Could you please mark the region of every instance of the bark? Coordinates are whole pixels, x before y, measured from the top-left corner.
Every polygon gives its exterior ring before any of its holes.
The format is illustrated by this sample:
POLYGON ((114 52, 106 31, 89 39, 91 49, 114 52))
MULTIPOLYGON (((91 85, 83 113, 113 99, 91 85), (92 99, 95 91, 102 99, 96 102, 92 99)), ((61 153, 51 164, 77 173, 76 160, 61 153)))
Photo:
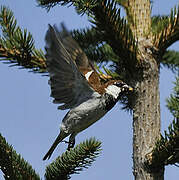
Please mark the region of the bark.
POLYGON ((146 158, 147 154, 149 154, 155 146, 155 144, 160 137, 160 109, 159 86, 159 68, 157 51, 154 47, 152 43, 150 35, 151 29, 151 13, 150 0, 128 0, 126 8, 128 17, 133 34, 138 42, 138 53, 137 57, 139 64, 140 68, 134 73, 133 81, 135 85, 136 97, 134 102, 133 111, 133 169, 133 173, 136 180, 164 180, 164 167, 157 167, 151 171, 145 166, 146 158))
POLYGON ((159 66, 157 62, 156 58, 151 50, 153 46, 146 40, 141 42, 140 43, 139 48, 141 55, 141 60, 143 64, 142 72, 138 74, 138 78, 135 85, 135 89, 137 93, 134 105, 133 112, 133 157, 134 169, 133 173, 135 177, 135 180, 164 180, 164 167, 158 167, 151 172, 145 167, 146 155, 151 152, 154 147, 156 142, 160 137, 160 108, 159 85, 159 66))
POLYGON ((150 4, 150 0, 128 0, 126 8, 127 8, 128 21, 129 20, 131 25, 131 29, 132 29, 134 35, 138 38, 144 37, 145 36, 150 33, 151 21, 151 16, 150 18, 151 11, 150 4))

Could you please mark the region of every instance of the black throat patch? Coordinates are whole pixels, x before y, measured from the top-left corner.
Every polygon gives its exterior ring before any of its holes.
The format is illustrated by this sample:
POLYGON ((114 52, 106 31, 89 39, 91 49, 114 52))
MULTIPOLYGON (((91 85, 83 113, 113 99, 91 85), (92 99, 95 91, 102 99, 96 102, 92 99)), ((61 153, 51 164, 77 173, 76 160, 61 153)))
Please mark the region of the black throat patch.
POLYGON ((106 94, 105 94, 106 97, 104 98, 106 99, 105 102, 105 110, 108 111, 112 109, 116 103, 117 103, 118 99, 115 99, 112 95, 106 94))

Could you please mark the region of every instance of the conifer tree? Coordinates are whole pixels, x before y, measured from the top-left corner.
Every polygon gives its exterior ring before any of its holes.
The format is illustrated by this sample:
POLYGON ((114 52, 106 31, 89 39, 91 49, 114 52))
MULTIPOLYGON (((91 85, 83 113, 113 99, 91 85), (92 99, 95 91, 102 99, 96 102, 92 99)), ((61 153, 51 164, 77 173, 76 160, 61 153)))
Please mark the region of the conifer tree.
MULTIPOLYGON (((112 62, 112 71, 105 69, 106 72, 115 78, 116 75, 135 89, 135 93, 120 100, 123 104, 125 109, 132 111, 133 117, 133 173, 136 180, 164 180, 164 169, 166 165, 179 163, 179 80, 177 77, 174 92, 168 100, 168 107, 173 115, 173 121, 163 137, 161 134, 160 127, 160 113, 159 82, 160 66, 163 65, 175 72, 178 72, 179 62, 179 52, 166 50, 179 39, 179 7, 175 7, 171 10, 171 14, 167 16, 155 16, 151 17, 151 1, 147 0, 63 0, 38 0, 39 6, 46 8, 48 11, 56 5, 66 6, 70 5, 74 6, 78 14, 87 14, 93 26, 89 29, 75 30, 71 32, 72 36, 79 44, 90 59, 98 63, 105 62, 112 62), (126 12, 126 17, 121 17, 120 12, 122 6, 126 12)), ((2 35, 0 38, 0 56, 3 60, 28 69, 32 69, 35 72, 46 73, 46 62, 44 52, 35 48, 32 35, 26 30, 22 31, 14 17, 12 11, 6 7, 1 7, 0 18, 0 23, 2 30, 2 35)), ((73 149, 64 153, 46 168, 45 178, 50 180, 61 179, 69 179, 71 174, 76 173, 89 166, 94 160, 99 153, 101 143, 94 139, 90 139, 78 145, 73 149)), ((0 167, 4 174, 5 179, 40 179, 39 177, 29 164, 15 152, 11 146, 5 141, 4 137, 0 136, 0 167)))

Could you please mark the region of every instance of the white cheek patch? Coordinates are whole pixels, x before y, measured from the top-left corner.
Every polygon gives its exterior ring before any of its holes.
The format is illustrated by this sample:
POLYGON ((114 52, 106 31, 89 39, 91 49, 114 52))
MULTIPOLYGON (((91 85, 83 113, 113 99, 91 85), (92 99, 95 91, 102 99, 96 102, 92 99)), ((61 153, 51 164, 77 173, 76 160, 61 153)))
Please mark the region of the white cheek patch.
POLYGON ((89 71, 89 72, 85 74, 85 77, 88 82, 89 78, 94 71, 92 70, 93 71, 89 71))
POLYGON ((106 88, 105 89, 107 94, 111 95, 116 99, 117 99, 121 91, 121 88, 118 87, 114 85, 110 85, 106 88))

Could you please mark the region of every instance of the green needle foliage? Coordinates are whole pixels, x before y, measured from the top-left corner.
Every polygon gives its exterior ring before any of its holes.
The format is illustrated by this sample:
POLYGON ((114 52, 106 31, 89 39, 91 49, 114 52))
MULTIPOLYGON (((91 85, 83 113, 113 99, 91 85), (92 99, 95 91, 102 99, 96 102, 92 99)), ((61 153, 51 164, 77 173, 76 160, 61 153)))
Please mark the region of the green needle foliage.
POLYGON ((164 15, 166 16, 162 16, 158 15, 157 16, 153 16, 151 20, 153 21, 151 23, 152 31, 155 35, 156 34, 160 33, 162 30, 168 26, 170 22, 168 16, 164 15))
POLYGON ((174 93, 169 96, 171 97, 167 99, 167 106, 168 108, 175 118, 179 119, 179 77, 177 78, 176 79, 174 90, 174 93))
POLYGON ((40 178, 38 174, 37 175, 35 171, 31 166, 28 162, 24 160, 21 156, 17 154, 15 150, 13 150, 12 146, 11 146, 6 142, 5 138, 0 135, 0 168, 1 170, 4 174, 4 178, 7 180, 40 180, 40 178))
POLYGON ((77 30, 73 30, 71 33, 73 38, 77 41, 80 46, 84 50, 88 48, 90 47, 88 46, 97 46, 97 45, 102 43, 103 42, 103 38, 101 36, 99 32, 98 33, 94 27, 90 28, 89 28, 77 30))
POLYGON ((168 16, 154 16, 152 19, 152 24, 153 40, 156 47, 160 49, 159 50, 162 56, 164 54, 166 49, 172 44, 177 40, 175 39, 179 39, 179 5, 178 7, 174 7, 171 11, 170 15, 168 16))
MULTIPOLYGON (((132 71, 135 63, 136 63, 137 43, 125 19, 120 17, 120 9, 115 1, 115 0, 109 1, 111 0, 102 0, 98 1, 92 0, 89 1, 85 0, 76 0, 72 1, 64 0, 38 0, 39 5, 49 10, 54 6, 58 4, 61 5, 72 5, 76 8, 77 12, 82 13, 80 14, 86 13, 90 17, 90 21, 94 24, 94 28, 91 30, 86 30, 88 31, 82 30, 81 32, 77 31, 73 33, 75 39, 80 43, 79 38, 82 39, 82 35, 84 34, 83 39, 84 37, 84 44, 81 40, 81 47, 86 43, 84 50, 89 56, 89 58, 93 58, 94 60, 98 59, 98 62, 104 59, 113 60, 114 58, 114 62, 118 61, 118 66, 120 66, 120 72, 126 72, 125 75, 126 77, 121 78, 124 80, 129 79, 129 76, 132 75, 132 71), (106 49, 101 51, 101 46, 102 45, 106 44, 112 48, 112 52, 110 49, 110 54, 115 54, 115 58, 113 57, 109 59, 109 55, 104 58, 104 53, 106 49), (92 40, 88 41, 85 41, 86 35, 87 37, 92 36, 92 40), (120 61, 121 58, 127 60, 124 62, 120 61), (91 52, 94 50, 93 54, 91 52), (94 42, 91 41, 94 40, 94 42)), ((109 49, 108 50, 105 54, 106 56, 109 49)))
POLYGON ((86 141, 81 143, 74 148, 69 151, 67 151, 64 153, 48 166, 47 166, 45 175, 45 179, 48 180, 53 180, 64 179, 62 180, 70 179, 70 175, 76 173, 78 173, 84 169, 82 168, 88 168, 96 158, 99 154, 101 149, 101 142, 95 140, 95 138, 90 138, 92 139, 86 140, 86 141))
POLYGON ((0 38, 0 60, 7 61, 5 62, 13 63, 14 66, 18 65, 23 67, 32 69, 35 72, 46 72, 46 68, 45 57, 43 52, 40 48, 40 50, 35 49, 34 44, 34 40, 32 36, 26 29, 23 32, 18 25, 17 27, 17 22, 13 15, 13 13, 11 10, 4 6, 1 7, 0 16, 0 23, 2 32, 2 36, 0 38))
POLYGON ((179 119, 177 118, 175 118, 175 119, 172 123, 168 128, 168 134, 165 130, 165 135, 163 136, 161 136, 161 138, 157 143, 155 149, 150 153, 146 155, 147 160, 146 163, 146 167, 151 170, 153 170, 157 168, 158 167, 162 167, 165 165, 174 164, 178 164, 179 162, 179 119))
POLYGON ((69 6, 73 5, 75 8, 78 14, 82 14, 87 13, 87 14, 91 13, 90 10, 92 8, 96 6, 100 0, 71 0, 73 1, 67 0, 37 0, 38 4, 42 7, 47 9, 48 12, 52 7, 53 7, 57 5, 61 5, 64 6, 68 5, 69 6))
POLYGON ((119 58, 113 51, 111 47, 103 41, 103 38, 98 31, 94 28, 89 29, 89 28, 87 29, 75 30, 71 32, 72 36, 78 43, 85 53, 90 60, 96 62, 100 63, 101 62, 108 62, 110 61, 117 62, 119 58))
MULTIPOLYGON (((135 39, 132 34, 132 32, 129 27, 125 19, 120 17, 120 10, 121 9, 117 8, 117 4, 113 1, 105 0, 106 1, 102 1, 99 5, 92 9, 93 11, 94 16, 93 20, 91 20, 92 23, 96 25, 96 29, 103 35, 104 39, 104 41, 108 43, 112 48, 115 53, 120 57, 124 59, 126 59, 126 61, 130 61, 132 67, 134 61, 136 60, 137 43, 136 43, 135 39)), ((125 66, 126 70, 130 68, 129 64, 126 68, 125 66)))
POLYGON ((179 52, 175 51, 168 50, 168 52, 167 50, 163 56, 162 60, 162 64, 163 66, 168 68, 170 69, 175 73, 179 72, 179 52))
MULTIPOLYGON (((101 142, 96 140, 95 141, 95 137, 85 141, 76 146, 75 148, 65 152, 46 168, 45 178, 48 180, 66 179, 70 179, 70 175, 76 173, 77 173, 83 170, 83 168, 87 168, 94 162, 96 158, 99 154, 101 150, 101 142)), ((6 141, 4 137, 3 138, 0 133, 0 169, 3 173, 6 180, 40 180, 39 176, 27 161, 26 161, 19 155, 16 152, 6 141)))

